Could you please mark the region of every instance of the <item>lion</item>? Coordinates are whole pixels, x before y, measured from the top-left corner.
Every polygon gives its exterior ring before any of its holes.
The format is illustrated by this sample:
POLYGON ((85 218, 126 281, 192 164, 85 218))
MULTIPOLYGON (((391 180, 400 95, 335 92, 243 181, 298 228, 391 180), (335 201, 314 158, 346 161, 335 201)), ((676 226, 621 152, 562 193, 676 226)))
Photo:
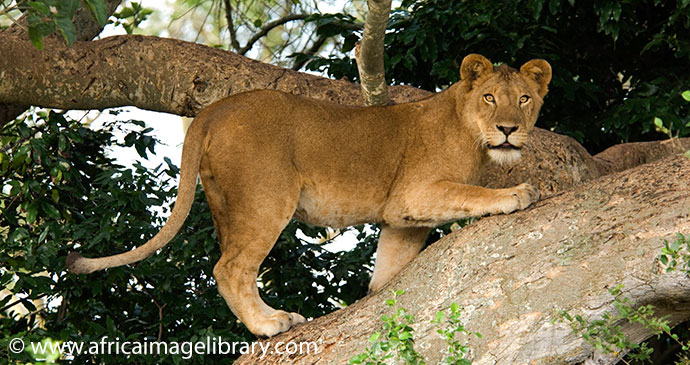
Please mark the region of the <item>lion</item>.
POLYGON ((397 105, 364 107, 340 105, 270 90, 251 91, 227 97, 202 110, 192 123, 184 140, 178 196, 170 217, 160 231, 145 244, 131 251, 107 257, 85 258, 73 251, 67 258, 67 266, 72 273, 86 273, 136 262, 149 256, 169 242, 181 227, 191 207, 199 175, 211 210, 222 254, 213 271, 220 293, 234 314, 257 336, 270 337, 306 320, 302 315, 271 308, 260 297, 256 282, 259 266, 272 248, 282 230, 293 218, 313 225, 343 227, 366 223, 379 223, 381 228, 374 271, 369 288, 376 292, 419 253, 431 228, 460 218, 506 213, 524 209, 539 199, 539 190, 525 183, 510 188, 492 189, 477 186, 484 165, 489 159, 504 164, 517 160, 535 123, 551 78, 551 67, 545 60, 533 59, 516 70, 505 65, 495 66, 484 56, 471 54, 463 59, 460 69, 461 81, 426 99, 397 105))

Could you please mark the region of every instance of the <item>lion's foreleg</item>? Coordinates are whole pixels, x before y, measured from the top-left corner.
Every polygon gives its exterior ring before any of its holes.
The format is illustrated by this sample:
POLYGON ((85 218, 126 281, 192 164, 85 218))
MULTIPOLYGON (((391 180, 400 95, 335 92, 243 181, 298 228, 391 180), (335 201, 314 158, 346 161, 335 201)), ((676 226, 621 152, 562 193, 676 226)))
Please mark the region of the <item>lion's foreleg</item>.
POLYGON ((539 190, 528 184, 522 184, 511 188, 499 189, 491 189, 478 186, 455 183, 450 181, 441 181, 426 185, 418 184, 413 188, 398 193, 387 205, 384 211, 383 220, 389 225, 402 227, 407 226, 432 227, 463 218, 491 214, 503 214, 526 208, 539 199, 539 190))
POLYGON ((377 291, 385 284, 419 253, 422 248, 429 229, 425 227, 411 227, 399 228, 383 225, 381 229, 377 251, 377 256, 373 275, 369 285, 370 291, 377 291))

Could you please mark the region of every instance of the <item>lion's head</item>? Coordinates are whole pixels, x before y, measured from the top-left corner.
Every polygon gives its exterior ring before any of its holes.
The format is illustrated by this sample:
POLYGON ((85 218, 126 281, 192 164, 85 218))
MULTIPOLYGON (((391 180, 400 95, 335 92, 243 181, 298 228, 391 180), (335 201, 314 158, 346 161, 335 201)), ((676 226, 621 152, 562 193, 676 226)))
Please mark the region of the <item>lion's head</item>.
POLYGON ((479 142, 491 159, 499 163, 512 163, 520 157, 520 150, 525 145, 528 135, 535 123, 550 81, 552 72, 549 63, 540 59, 531 60, 520 67, 519 71, 505 65, 495 66, 482 55, 472 54, 464 57, 460 70, 462 82, 461 87, 463 92, 458 96, 462 98, 457 104, 461 106, 464 119, 470 123, 475 123, 479 130, 479 142))

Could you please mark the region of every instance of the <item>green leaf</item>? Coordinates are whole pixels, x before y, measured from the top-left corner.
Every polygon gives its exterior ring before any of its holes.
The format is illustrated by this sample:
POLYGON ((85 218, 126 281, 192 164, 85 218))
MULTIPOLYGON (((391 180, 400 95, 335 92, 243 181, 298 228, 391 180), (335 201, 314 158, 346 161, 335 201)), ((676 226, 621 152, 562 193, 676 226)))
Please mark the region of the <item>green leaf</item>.
POLYGON ((46 238, 49 231, 49 227, 47 225, 46 227, 40 235, 38 239, 39 244, 40 243, 43 242, 46 238))
POLYGON ((57 4, 58 16, 65 17, 71 20, 80 6, 80 0, 58 0, 57 4))
POLYGON ((682 95, 683 99, 685 99, 685 100, 690 102, 690 90, 686 90, 684 91, 683 91, 681 95, 682 95))
POLYGON ((38 204, 34 202, 27 208, 26 215, 26 222, 30 224, 35 222, 38 214, 38 204))
POLYGON ((38 27, 34 26, 29 26, 29 37, 32 43, 37 49, 42 50, 43 48, 43 43, 42 41, 43 37, 38 27))
POLYGON ((62 35, 66 42, 68 46, 72 45, 76 39, 76 30, 73 23, 71 19, 63 16, 55 16, 55 23, 59 31, 62 35))
POLYGON ((37 11, 42 15, 46 17, 50 17, 51 13, 50 9, 45 3, 37 1, 31 1, 27 4, 37 11))
POLYGON ((55 220, 60 220, 61 216, 59 212, 56 207, 46 201, 43 201, 41 204, 42 209, 44 210, 49 217, 55 220))
POLYGON ((659 258, 660 262, 664 265, 667 265, 668 263, 668 259, 666 255, 661 255, 659 258))
POLYGON ((107 11, 106 6, 104 0, 84 0, 87 6, 98 22, 102 26, 106 25, 107 17, 107 11))
POLYGON ((438 313, 437 311, 434 321, 438 323, 442 322, 444 320, 445 316, 444 312, 439 311, 438 313))
POLYGON ((663 122, 661 118, 655 117, 654 120, 654 125, 659 128, 663 128, 663 122))

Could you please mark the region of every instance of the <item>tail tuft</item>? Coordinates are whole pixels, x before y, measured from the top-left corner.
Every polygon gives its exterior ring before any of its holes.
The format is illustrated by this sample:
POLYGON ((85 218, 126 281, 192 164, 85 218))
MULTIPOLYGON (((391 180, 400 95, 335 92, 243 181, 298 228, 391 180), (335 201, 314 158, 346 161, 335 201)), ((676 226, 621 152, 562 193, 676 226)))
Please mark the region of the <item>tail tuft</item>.
POLYGON ((75 274, 87 273, 91 272, 85 264, 86 259, 76 251, 72 251, 74 252, 70 252, 66 259, 66 264, 69 271, 75 274))

